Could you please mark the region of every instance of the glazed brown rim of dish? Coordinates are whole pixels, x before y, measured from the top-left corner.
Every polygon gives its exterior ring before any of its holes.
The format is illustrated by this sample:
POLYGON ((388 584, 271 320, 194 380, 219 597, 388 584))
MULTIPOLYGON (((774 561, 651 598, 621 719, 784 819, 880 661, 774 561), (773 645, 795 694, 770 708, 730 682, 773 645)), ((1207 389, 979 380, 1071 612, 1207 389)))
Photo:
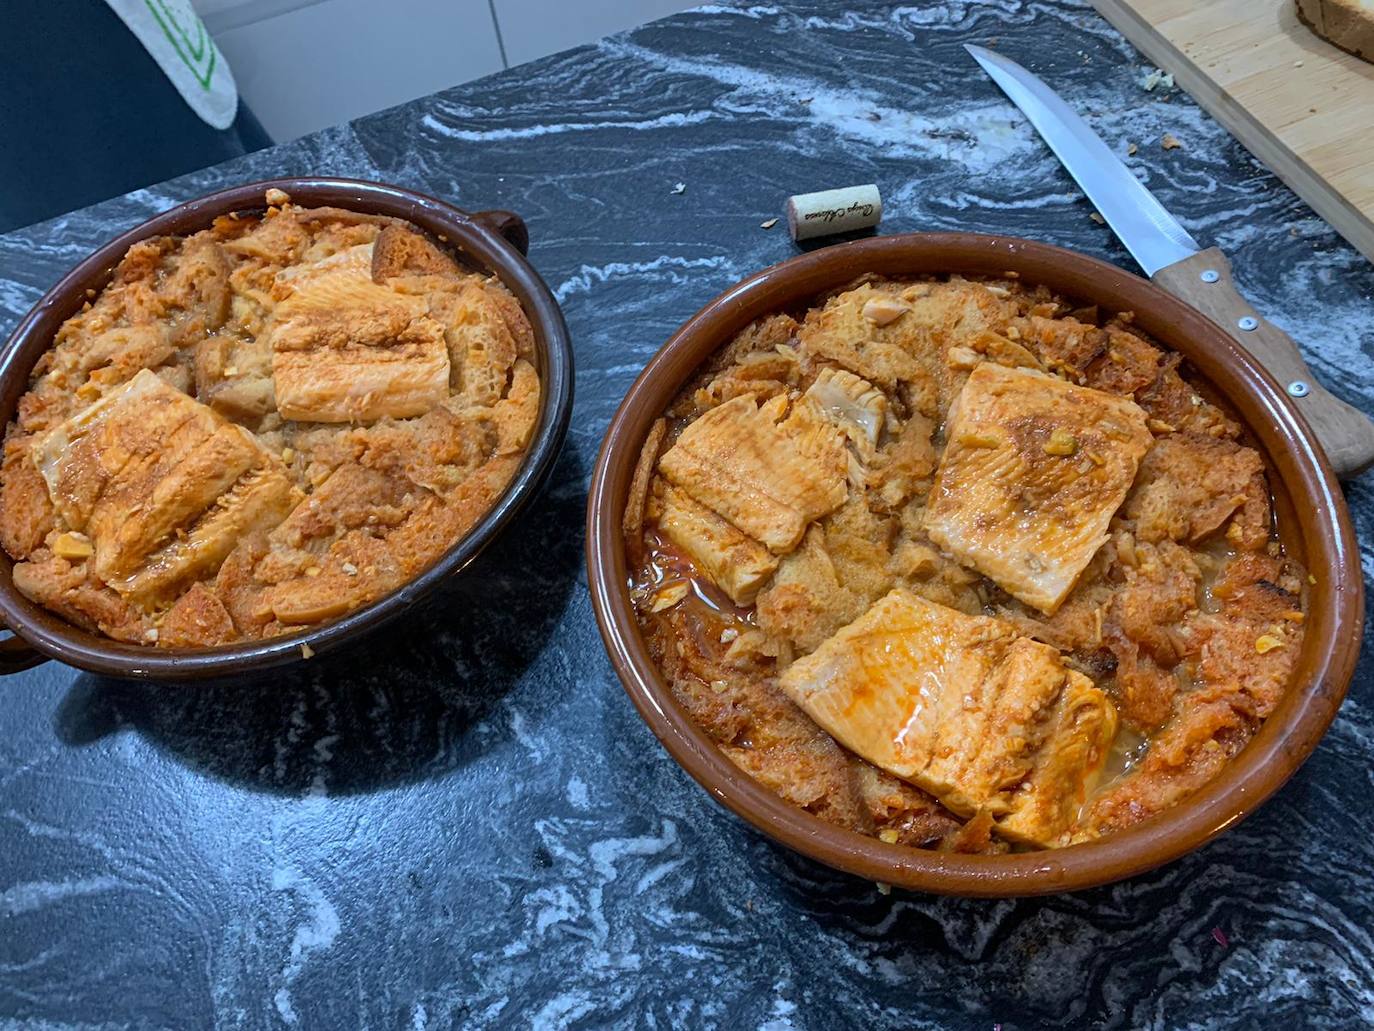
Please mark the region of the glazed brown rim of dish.
POLYGON ((183 679, 231 676, 303 660, 305 644, 312 654, 324 654, 394 619, 466 567, 543 486, 559 454, 571 412, 573 359, 569 335, 559 305, 524 255, 529 239, 524 222, 511 211, 466 212, 438 199, 390 184, 348 179, 308 177, 265 180, 227 188, 171 208, 104 244, 52 287, 18 325, 0 352, 0 427, 10 424, 35 362, 50 347, 57 330, 89 298, 107 285, 116 266, 133 244, 156 235, 187 235, 209 227, 215 218, 232 212, 257 213, 266 209, 265 191, 280 188, 300 207, 328 206, 404 219, 438 238, 468 264, 494 274, 517 296, 533 327, 541 389, 539 418, 522 464, 502 495, 466 535, 447 550, 430 568, 389 594, 328 624, 277 637, 202 649, 163 649, 124 643, 80 629, 23 596, 13 585, 11 558, 0 550, 0 619, 15 635, 0 642, 0 674, 15 672, 52 658, 95 673, 143 679, 183 679))
POLYGON ((1053 246, 1014 238, 956 233, 929 233, 874 238, 821 249, 766 268, 716 297, 679 329, 644 368, 611 422, 595 467, 588 504, 588 573, 594 610, 612 665, 639 712, 673 757, 718 801, 777 841, 828 865, 868 879, 930 892, 979 897, 1028 896, 1088 888, 1139 874, 1196 849, 1248 815, 1283 784, 1312 751, 1334 717, 1354 671, 1363 625, 1363 587, 1353 529, 1336 478, 1305 421, 1269 374, 1214 323, 1153 285, 1110 264, 1053 246), (1292 683, 1284 699, 1253 739, 1210 784, 1162 814, 1094 842, 1054 850, 1000 855, 964 855, 897 846, 828 823, 781 799, 734 766, 678 704, 644 645, 628 591, 630 579, 621 527, 630 481, 649 428, 703 361, 757 316, 794 308, 867 272, 892 276, 962 274, 1000 275, 1007 272, 1082 303, 1097 303, 1107 312, 1134 311, 1137 326, 1184 357, 1238 413, 1275 479, 1293 499, 1284 540, 1318 579, 1310 588, 1305 638, 1292 683))

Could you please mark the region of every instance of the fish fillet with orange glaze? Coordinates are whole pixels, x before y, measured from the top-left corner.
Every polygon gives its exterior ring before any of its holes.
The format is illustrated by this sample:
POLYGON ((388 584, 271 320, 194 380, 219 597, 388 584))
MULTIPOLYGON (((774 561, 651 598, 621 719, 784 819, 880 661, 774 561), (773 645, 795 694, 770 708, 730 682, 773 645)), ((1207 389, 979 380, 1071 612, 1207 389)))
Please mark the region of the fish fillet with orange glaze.
POLYGON ((842 433, 810 404, 793 406, 789 415, 787 397, 778 396, 760 406, 752 395, 744 395, 713 408, 685 428, 675 444, 660 459, 659 470, 673 484, 778 555, 791 551, 800 541, 808 524, 836 509, 846 499, 847 454, 842 433))
POLYGON ((1129 491, 1141 459, 1154 443, 1143 410, 1128 398, 1085 387, 1033 370, 983 362, 974 368, 947 418, 947 442, 924 525, 930 540, 990 578, 1017 599, 1053 615, 1106 538, 1109 522, 1129 491))
POLYGON ((1065 667, 1057 649, 1021 636, 1004 620, 964 614, 897 588, 782 674, 779 682, 784 691, 825 730, 856 754, 936 796, 950 810, 968 817, 984 810, 999 820, 996 828, 1005 836, 1031 845, 1050 846, 1061 843, 1103 764, 1117 724, 1113 706, 1088 678, 1065 667))

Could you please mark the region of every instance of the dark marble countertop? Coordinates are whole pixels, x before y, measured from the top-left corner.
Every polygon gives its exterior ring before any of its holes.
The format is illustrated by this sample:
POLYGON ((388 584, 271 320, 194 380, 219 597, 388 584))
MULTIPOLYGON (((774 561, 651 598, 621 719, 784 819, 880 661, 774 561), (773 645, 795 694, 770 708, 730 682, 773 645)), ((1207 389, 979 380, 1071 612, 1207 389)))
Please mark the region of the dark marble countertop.
MULTIPOLYGON (((7 330, 55 279, 98 243, 174 202, 232 182, 278 174, 340 174, 400 182, 475 208, 514 208, 530 222, 533 261, 562 302, 577 346, 577 403, 566 449, 548 490, 449 598, 410 623, 294 674, 213 689, 110 682, 51 663, 0 685, 0 1025, 20 1027, 197 1027, 710 1026, 723 1028, 1344 1027, 1374 1023, 1374 841, 1365 816, 1374 785, 1374 663, 1369 642, 1342 713, 1312 759, 1262 811, 1206 849, 1153 874, 1096 891, 1035 901, 974 902, 894 892, 829 871, 773 845, 714 804, 653 740, 614 678, 593 625, 581 563, 583 496, 600 437, 630 379, 679 322, 735 279, 796 252, 783 228, 759 228, 795 192, 875 180, 889 205, 882 230, 970 229, 1036 237, 1134 266, 1064 172, 959 44, 991 41, 1052 81, 1128 159, 1203 245, 1220 244, 1257 307, 1308 345, 1316 372, 1351 403, 1374 408, 1374 270, 1180 91, 1142 89, 1142 57, 1080 2, 945 2, 894 7, 836 2, 714 5, 0 238, 0 329, 7 330)), ((1367 575, 1374 567, 1374 479, 1348 485, 1367 575)))

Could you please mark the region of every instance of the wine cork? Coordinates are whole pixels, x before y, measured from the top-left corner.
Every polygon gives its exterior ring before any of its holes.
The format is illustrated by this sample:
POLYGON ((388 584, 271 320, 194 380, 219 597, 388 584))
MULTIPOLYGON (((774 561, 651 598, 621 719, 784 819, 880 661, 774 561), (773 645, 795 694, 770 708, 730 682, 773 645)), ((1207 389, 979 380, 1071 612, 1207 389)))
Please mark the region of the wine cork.
POLYGON ((882 216, 882 203, 879 191, 875 183, 858 186, 823 191, 788 197, 786 208, 789 229, 794 240, 799 241, 820 236, 847 232, 877 226, 882 216))

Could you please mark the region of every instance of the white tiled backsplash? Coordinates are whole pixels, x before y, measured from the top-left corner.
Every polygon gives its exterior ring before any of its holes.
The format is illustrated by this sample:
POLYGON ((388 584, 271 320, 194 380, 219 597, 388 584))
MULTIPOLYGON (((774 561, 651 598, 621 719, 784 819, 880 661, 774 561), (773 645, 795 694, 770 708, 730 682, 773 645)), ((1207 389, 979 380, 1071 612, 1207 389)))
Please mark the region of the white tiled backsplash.
POLYGON ((699 0, 334 0, 192 0, 234 72, 243 98, 276 141, 283 141, 685 9, 699 0))

